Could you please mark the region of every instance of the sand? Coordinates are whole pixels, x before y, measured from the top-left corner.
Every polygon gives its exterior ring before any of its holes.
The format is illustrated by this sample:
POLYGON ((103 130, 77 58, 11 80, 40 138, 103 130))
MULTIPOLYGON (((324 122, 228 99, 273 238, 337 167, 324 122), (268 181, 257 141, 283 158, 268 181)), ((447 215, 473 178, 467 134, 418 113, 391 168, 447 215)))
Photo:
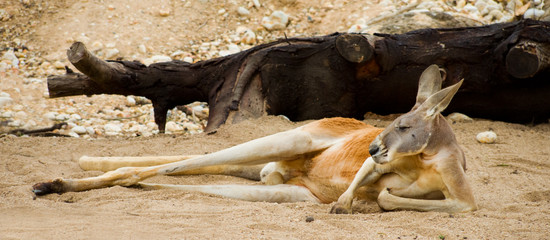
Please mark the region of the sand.
MULTIPOLYGON (((354 202, 354 214, 346 215, 328 214, 332 204, 248 202, 173 190, 151 190, 117 187, 73 193, 55 194, 34 198, 31 188, 32 184, 56 177, 77 178, 95 176, 102 172, 84 172, 78 167, 77 160, 82 155, 95 156, 204 154, 225 148, 252 139, 295 127, 304 123, 289 122, 279 117, 266 117, 220 128, 214 135, 201 134, 193 136, 156 136, 144 138, 112 138, 93 140, 66 138, 26 138, 6 137, 0 138, 0 197, 0 235, 2 239, 258 239, 416 239, 550 239, 550 124, 529 126, 477 119, 472 123, 456 123, 452 126, 467 157, 467 175, 480 209, 474 212, 453 214, 432 212, 427 213, 410 211, 384 212, 373 202, 354 202), (480 144, 475 139, 476 133, 490 129, 499 135, 495 144, 480 144), (313 217, 313 222, 306 222, 306 217, 313 217)), ((146 180, 150 182, 182 184, 257 184, 250 181, 227 176, 159 176, 146 180)), ((389 124, 387 120, 367 119, 367 123, 382 126, 389 124)))

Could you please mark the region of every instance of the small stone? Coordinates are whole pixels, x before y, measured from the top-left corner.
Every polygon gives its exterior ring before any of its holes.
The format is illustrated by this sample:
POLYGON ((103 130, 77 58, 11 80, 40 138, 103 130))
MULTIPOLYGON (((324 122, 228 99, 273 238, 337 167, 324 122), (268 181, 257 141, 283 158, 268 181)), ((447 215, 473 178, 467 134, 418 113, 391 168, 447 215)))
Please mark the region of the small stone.
POLYGON ((53 65, 56 69, 64 69, 65 67, 65 66, 62 62, 58 61, 55 61, 53 65))
POLYGON ((95 131, 93 127, 87 127, 85 128, 88 135, 94 135, 96 131, 95 131))
POLYGON ((59 114, 55 112, 48 112, 42 116, 45 118, 51 120, 55 120, 57 115, 59 114))
POLYGON ((237 10, 238 14, 242 16, 246 16, 250 14, 250 11, 247 9, 243 7, 239 7, 237 10))
POLYGON ((218 14, 221 14, 219 15, 226 13, 226 9, 225 9, 221 8, 223 9, 218 10, 218 14))
POLYGON ((2 106, 10 104, 14 101, 13 100, 11 97, 0 97, 0 106, 2 106))
POLYGON ((473 122, 473 119, 464 114, 455 112, 448 115, 447 119, 453 122, 457 122, 464 123, 473 122))
POLYGON ((314 217, 312 216, 307 216, 305 220, 307 222, 313 222, 314 221, 314 217))
POLYGON ((163 62, 168 62, 173 60, 168 56, 164 55, 156 55, 154 56, 153 56, 144 60, 144 63, 145 65, 149 65, 154 63, 163 62))
POLYGON ((484 132, 478 133, 476 137, 476 140, 481 143, 491 144, 496 142, 497 136, 493 131, 486 131, 484 132))
POLYGON ((545 12, 543 10, 532 8, 531 8, 527 10, 523 16, 526 20, 528 18, 533 19, 537 19, 541 18, 544 14, 545 12))
POLYGON ((285 13, 281 11, 275 11, 268 17, 264 17, 261 22, 261 25, 269 31, 274 30, 284 29, 288 23, 288 15, 285 13))
POLYGON ((6 60, 10 62, 13 68, 18 68, 19 64, 19 60, 15 54, 14 53, 13 49, 11 49, 7 51, 3 54, 2 60, 6 60))
POLYGON ((259 8, 261 7, 261 2, 260 4, 259 0, 252 0, 254 7, 259 8))
POLYGON ((80 135, 82 135, 88 133, 87 129, 85 127, 81 126, 76 126, 72 128, 71 131, 80 135))
POLYGON ((55 116, 55 120, 60 121, 64 121, 69 119, 71 117, 67 114, 63 113, 61 114, 57 114, 59 115, 55 116))
POLYGON ((145 45, 144 44, 140 44, 138 47, 139 52, 143 54, 147 53, 147 50, 145 45))
POLYGON ((14 116, 14 117, 19 119, 23 119, 27 117, 27 113, 23 111, 19 111, 15 113, 14 116))
POLYGON ((1 113, 0 116, 0 117, 5 118, 12 118, 14 115, 15 114, 11 111, 5 111, 1 113))
POLYGON ((119 125, 111 123, 107 123, 109 124, 105 124, 104 127, 105 134, 109 136, 115 136, 120 134, 121 131, 122 133, 122 129, 119 125))
POLYGON ((168 9, 163 9, 159 10, 159 16, 164 17, 166 17, 170 15, 170 10, 168 9))
POLYGON ((72 131, 69 131, 68 135, 75 138, 79 138, 80 137, 79 134, 72 131))
POLYGON ((183 127, 172 121, 170 121, 166 123, 166 127, 165 128, 167 132, 174 133, 183 131, 184 129, 183 127))
POLYGON ((256 35, 252 30, 248 29, 244 32, 244 33, 240 40, 241 43, 251 45, 256 44, 257 40, 256 35))
POLYGON ((112 49, 107 49, 105 52, 105 58, 110 59, 111 59, 117 56, 120 52, 117 48, 110 48, 112 49))
POLYGON ((108 5, 107 9, 111 11, 115 10, 115 7, 112 5, 108 5))
POLYGON ((353 25, 349 28, 347 32, 350 33, 360 33, 366 30, 368 26, 364 24, 355 24, 353 25))
POLYGON ((126 106, 130 106, 128 107, 134 106, 136 105, 136 101, 134 97, 132 96, 127 96, 126 99, 126 106))
POLYGON ((74 113, 70 115, 70 119, 73 120, 80 120, 82 119, 80 115, 75 113, 74 113))
POLYGON ((104 46, 100 41, 96 41, 92 43, 90 47, 90 50, 96 52, 101 50, 101 48, 102 50, 104 46))
POLYGON ((191 63, 193 63, 193 61, 194 61, 192 57, 185 57, 184 56, 183 61, 191 63))

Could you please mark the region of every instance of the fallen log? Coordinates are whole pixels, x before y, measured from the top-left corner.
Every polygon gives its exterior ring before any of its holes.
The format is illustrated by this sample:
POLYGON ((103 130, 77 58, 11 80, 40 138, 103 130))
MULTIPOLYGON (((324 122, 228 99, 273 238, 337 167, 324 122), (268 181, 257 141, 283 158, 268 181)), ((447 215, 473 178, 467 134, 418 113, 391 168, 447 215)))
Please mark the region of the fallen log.
POLYGON ((76 95, 115 94, 143 96, 152 100, 158 130, 163 131, 168 109, 196 101, 207 101, 211 109, 206 132, 214 129, 225 123, 231 123, 268 114, 285 116, 296 121, 337 116, 360 118, 367 112, 382 114, 405 112, 413 105, 419 76, 426 67, 434 63, 445 69, 447 76, 443 86, 449 86, 464 78, 464 84, 447 110, 461 112, 470 116, 521 123, 546 122, 550 116, 550 82, 548 50, 550 46, 550 23, 531 20, 524 20, 516 22, 464 28, 423 29, 401 34, 382 34, 366 35, 337 33, 325 36, 306 38, 291 38, 260 45, 239 53, 192 64, 180 61, 158 63, 147 66, 135 61, 103 61, 91 54, 82 43, 74 43, 67 52, 70 62, 83 74, 70 71, 63 75, 48 77, 49 94, 52 98, 76 95))

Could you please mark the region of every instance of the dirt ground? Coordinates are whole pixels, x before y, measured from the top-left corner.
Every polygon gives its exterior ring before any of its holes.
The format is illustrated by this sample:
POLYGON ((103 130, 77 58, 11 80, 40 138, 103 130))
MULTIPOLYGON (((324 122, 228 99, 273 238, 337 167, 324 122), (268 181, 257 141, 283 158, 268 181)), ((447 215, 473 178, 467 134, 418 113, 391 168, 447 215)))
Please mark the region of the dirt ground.
MULTIPOLYGON (((36 198, 31 191, 32 184, 57 177, 76 178, 96 176, 102 172, 84 172, 76 163, 80 156, 129 156, 202 154, 215 151, 259 137, 296 127, 306 122, 292 123, 280 117, 270 116, 220 128, 215 134, 179 135, 156 135, 148 137, 107 137, 96 139, 4 136, 0 138, 0 239, 365 239, 550 239, 550 122, 533 126, 477 119, 470 123, 451 124, 467 158, 467 176, 479 207, 475 212, 455 214, 411 211, 383 212, 375 203, 355 202, 352 215, 334 215, 328 213, 333 204, 244 202, 201 194, 166 190, 152 190, 118 187, 58 195, 54 194, 36 198), (480 144, 475 139, 476 133, 492 130, 499 136, 495 144, 480 144), (313 217, 314 221, 306 222, 306 217, 313 217)), ((250 1, 157 1, 153 4, 145 1, 60 1, 46 6, 43 1, 24 1, 8 0, 5 8, 17 16, 17 7, 24 2, 44 5, 44 9, 30 16, 22 14, 20 19, 9 23, 26 30, 19 36, 32 50, 41 52, 45 59, 62 60, 65 50, 72 41, 85 34, 91 41, 114 42, 121 55, 131 59, 139 44, 147 45, 149 53, 167 53, 179 49, 192 51, 190 42, 215 41, 217 36, 228 34, 241 24, 254 28, 268 10, 282 9, 294 17, 292 24, 302 23, 291 36, 322 34, 346 30, 359 15, 381 11, 382 7, 362 8, 361 1, 323 1, 319 4, 306 1, 259 1, 266 5, 259 10, 252 8, 248 22, 233 16, 238 6, 246 6, 250 1), (156 16, 163 7, 171 10, 169 17, 156 16), (219 12, 222 7, 230 14, 224 20, 219 12), (306 12, 312 16, 313 22, 306 20, 306 12)), ((182 184, 257 184, 250 181, 224 176, 161 176, 151 178, 146 182, 182 184)), ((377 126, 386 126, 392 118, 372 116, 364 121, 377 126)), ((36 98, 42 98, 42 90, 35 90, 36 98)), ((274 32, 264 36, 280 36, 283 32, 274 32)), ((64 100, 41 100, 58 104, 64 100)), ((19 81, 20 77, 12 77, 11 82, 19 81)))
MULTIPOLYGON (((550 235, 550 124, 530 126, 477 119, 474 123, 457 123, 452 125, 467 157, 467 175, 480 209, 474 212, 457 214, 412 212, 413 211, 382 212, 375 203, 355 203, 353 215, 329 215, 331 204, 246 202, 193 193, 170 190, 146 190, 118 187, 59 195, 54 194, 34 199, 31 190, 32 184, 56 177, 77 178, 95 176, 101 172, 85 172, 78 168, 77 160, 81 155, 95 156, 204 154, 258 137, 295 127, 304 123, 291 123, 279 117, 265 117, 230 126, 224 126, 213 135, 201 134, 187 137, 169 136, 156 136, 145 138, 112 138, 93 140, 66 138, 28 138, 6 137, 0 139, 0 196, 0 235, 3 239, 230 239, 433 239, 548 239, 550 235), (500 136, 496 144, 480 144, 475 139, 475 134, 490 129, 500 136), (314 217, 314 222, 305 222, 308 216, 314 217)), ((182 184, 226 184, 233 183, 254 184, 246 180, 223 176, 164 176, 151 178, 147 182, 182 184)), ((366 123, 384 126, 389 121, 370 119, 366 123)))

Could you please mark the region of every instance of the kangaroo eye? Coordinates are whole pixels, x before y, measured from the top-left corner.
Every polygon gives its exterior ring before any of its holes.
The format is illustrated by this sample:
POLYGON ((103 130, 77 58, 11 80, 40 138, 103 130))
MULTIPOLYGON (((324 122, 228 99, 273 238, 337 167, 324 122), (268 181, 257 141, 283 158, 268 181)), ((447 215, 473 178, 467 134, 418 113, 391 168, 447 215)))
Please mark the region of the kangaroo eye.
POLYGON ((403 125, 401 126, 397 126, 397 129, 400 131, 405 131, 411 127, 409 126, 403 125))

